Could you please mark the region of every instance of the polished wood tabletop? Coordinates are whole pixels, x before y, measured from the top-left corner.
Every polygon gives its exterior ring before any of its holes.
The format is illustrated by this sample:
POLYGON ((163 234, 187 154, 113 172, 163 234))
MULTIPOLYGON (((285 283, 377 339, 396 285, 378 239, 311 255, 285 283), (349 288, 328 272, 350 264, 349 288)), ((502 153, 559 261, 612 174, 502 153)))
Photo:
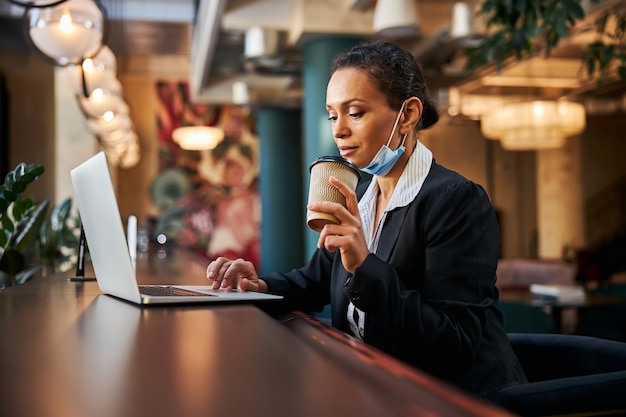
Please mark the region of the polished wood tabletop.
MULTIPOLYGON (((331 416, 511 416, 507 412, 478 400, 349 337, 300 312, 274 318, 258 305, 245 303, 189 306, 177 305, 140 307, 100 293, 95 282, 68 281, 72 273, 35 277, 27 283, 0 291, 0 416, 31 417, 57 417, 223 416, 228 417, 251 416, 286 417, 331 416)), ((195 285, 204 283, 205 263, 185 256, 155 256, 138 260, 138 282, 145 283, 163 282, 195 285)))

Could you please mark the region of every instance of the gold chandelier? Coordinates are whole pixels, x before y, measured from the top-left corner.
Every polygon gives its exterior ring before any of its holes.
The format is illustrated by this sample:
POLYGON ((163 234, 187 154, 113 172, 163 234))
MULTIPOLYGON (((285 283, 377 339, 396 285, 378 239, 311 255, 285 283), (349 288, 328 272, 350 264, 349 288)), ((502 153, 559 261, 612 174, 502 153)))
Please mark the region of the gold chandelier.
POLYGON ((481 117, 481 131, 486 138, 493 139, 500 139, 503 148, 507 150, 530 150, 551 149, 563 146, 566 138, 573 135, 581 133, 584 129, 586 124, 584 107, 578 103, 562 100, 555 101, 545 100, 530 101, 507 103, 493 111, 481 117))

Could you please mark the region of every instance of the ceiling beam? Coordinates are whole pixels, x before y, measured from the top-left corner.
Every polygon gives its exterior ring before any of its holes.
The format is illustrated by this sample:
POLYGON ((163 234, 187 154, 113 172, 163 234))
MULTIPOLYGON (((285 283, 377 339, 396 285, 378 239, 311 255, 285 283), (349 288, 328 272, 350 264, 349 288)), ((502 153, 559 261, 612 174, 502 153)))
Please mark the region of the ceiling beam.
POLYGON ((190 88, 192 100, 199 101, 203 86, 207 84, 210 74, 211 63, 217 43, 221 25, 221 17, 227 0, 200 0, 196 18, 196 23, 193 28, 192 33, 192 39, 190 71, 190 88))

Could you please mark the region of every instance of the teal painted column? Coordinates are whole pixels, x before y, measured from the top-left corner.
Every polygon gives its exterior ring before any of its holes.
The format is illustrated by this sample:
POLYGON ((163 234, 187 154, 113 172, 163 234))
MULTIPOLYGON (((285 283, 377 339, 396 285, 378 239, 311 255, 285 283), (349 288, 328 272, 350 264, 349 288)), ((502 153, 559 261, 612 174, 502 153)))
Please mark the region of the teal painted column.
MULTIPOLYGON (((304 148, 302 170, 304 196, 303 200, 305 206, 307 201, 309 180, 309 166, 317 157, 327 155, 339 155, 338 151, 332 136, 332 131, 326 108, 326 89, 330 74, 330 68, 333 59, 338 52, 345 50, 361 42, 364 38, 346 37, 322 37, 311 40, 303 45, 304 68, 303 73, 304 148)), ((309 229, 303 221, 305 241, 304 255, 307 260, 315 250, 319 234, 309 229)))
POLYGON ((259 184, 261 203, 261 251, 260 274, 276 271, 285 272, 304 265, 303 251, 304 243, 302 226, 305 222, 306 209, 302 203, 301 118, 301 109, 261 108, 255 110, 260 152, 260 165, 259 184))

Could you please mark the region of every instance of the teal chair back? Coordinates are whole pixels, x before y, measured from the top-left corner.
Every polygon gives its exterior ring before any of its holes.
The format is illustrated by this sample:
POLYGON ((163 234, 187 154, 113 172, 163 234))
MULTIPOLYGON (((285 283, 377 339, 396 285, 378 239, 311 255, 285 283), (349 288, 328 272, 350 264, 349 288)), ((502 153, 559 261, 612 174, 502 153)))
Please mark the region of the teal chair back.
POLYGON ((539 307, 499 300, 498 306, 503 314, 504 324, 506 331, 510 333, 545 333, 549 332, 550 326, 550 319, 547 313, 539 307))
POLYGON ((512 346, 528 378, 528 383, 505 388, 499 392, 495 401, 501 406, 523 417, 579 415, 590 416, 626 415, 626 343, 598 338, 577 335, 514 333, 508 335, 512 346))

